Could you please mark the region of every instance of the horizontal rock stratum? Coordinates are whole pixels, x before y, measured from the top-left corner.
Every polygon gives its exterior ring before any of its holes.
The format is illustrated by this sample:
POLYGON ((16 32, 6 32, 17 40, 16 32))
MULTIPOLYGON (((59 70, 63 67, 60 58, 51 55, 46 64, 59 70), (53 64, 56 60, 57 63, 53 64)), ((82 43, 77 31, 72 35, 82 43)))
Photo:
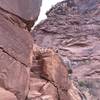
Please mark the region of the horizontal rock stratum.
POLYGON ((48 16, 47 20, 43 21, 34 29, 33 34, 35 42, 40 46, 47 48, 52 48, 59 53, 66 65, 69 65, 69 69, 72 69, 72 81, 74 78, 75 82, 75 83, 84 95, 85 96, 86 96, 84 100, 99 100, 100 98, 100 45, 99 47, 100 41, 100 0, 66 0, 60 3, 59 3, 52 8, 51 9, 51 10, 47 12, 47 16, 48 16), (86 94, 87 90, 90 94, 91 95, 89 96, 86 94), (90 98, 90 96, 94 97, 90 98))
POLYGON ((37 19, 40 11, 42 0, 1 0, 0 3, 0 100, 90 100, 98 99, 99 89, 99 60, 99 25, 98 27, 99 21, 99 5, 95 6, 95 5, 100 3, 92 3, 87 1, 85 4, 93 6, 92 9, 88 8, 89 10, 86 9, 84 13, 80 8, 83 2, 75 0, 75 2, 71 1, 65 1, 58 4, 47 13, 48 19, 44 22, 38 26, 36 28, 33 32, 33 37, 30 31, 32 27, 37 19), (82 88, 79 86, 84 86, 84 80, 86 81, 90 79, 90 84, 92 81, 92 85, 85 84, 88 88, 82 88), (87 89, 95 89, 93 93, 87 89), (68 67, 71 66, 74 68, 72 70, 68 67), (85 54, 86 61, 83 60, 85 54), (72 76, 70 75, 72 71, 73 70, 72 76), (80 61, 81 57, 83 62, 80 61), (66 64, 66 58, 68 62, 66 64), (80 82, 79 79, 83 79, 80 82), (86 89, 85 92, 82 90, 86 89), (93 81, 93 77, 94 79, 96 81, 93 81), (95 82, 96 86, 94 87, 95 82), (89 86, 93 86, 91 87, 89 88, 89 86), (98 78, 98 80, 95 79, 98 78))

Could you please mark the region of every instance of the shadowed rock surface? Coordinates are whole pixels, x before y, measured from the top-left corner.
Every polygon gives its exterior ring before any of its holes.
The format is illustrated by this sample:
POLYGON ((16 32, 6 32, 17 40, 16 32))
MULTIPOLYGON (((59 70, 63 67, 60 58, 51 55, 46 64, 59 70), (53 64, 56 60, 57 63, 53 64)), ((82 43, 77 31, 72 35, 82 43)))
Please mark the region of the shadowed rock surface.
MULTIPOLYGON (((69 70, 70 68, 74 71, 73 72, 71 76, 72 80, 75 80, 75 84, 84 95, 86 97, 83 99, 78 99, 80 100, 99 100, 100 98, 100 45, 99 47, 100 41, 100 1, 98 0, 66 0, 60 3, 59 3, 55 6, 49 11, 47 13, 47 20, 43 21, 36 27, 35 28, 32 34, 36 43, 40 46, 48 48, 52 48, 58 53, 59 53, 63 60, 65 64, 69 65, 69 70), (86 93, 88 91, 90 95, 90 96, 86 93), (93 96, 92 98, 89 97, 93 96)), ((78 100, 77 99, 73 98, 76 100, 78 100)))

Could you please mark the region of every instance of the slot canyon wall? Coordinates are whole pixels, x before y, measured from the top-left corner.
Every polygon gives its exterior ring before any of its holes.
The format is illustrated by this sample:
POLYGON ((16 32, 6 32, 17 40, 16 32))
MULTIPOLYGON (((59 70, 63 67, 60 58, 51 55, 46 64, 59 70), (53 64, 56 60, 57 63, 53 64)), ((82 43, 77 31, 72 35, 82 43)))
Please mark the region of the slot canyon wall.
POLYGON ((71 80, 74 80, 76 85, 83 94, 87 94, 84 92, 88 91, 93 98, 90 99, 88 98, 82 100, 99 100, 100 98, 100 50, 100 45, 99 47, 100 41, 100 1, 98 0, 66 0, 64 1, 59 3, 50 9, 51 10, 47 12, 47 18, 44 22, 43 20, 37 27, 36 26, 32 34, 34 38, 35 41, 39 46, 47 48, 52 48, 60 55, 63 60, 63 62, 67 65, 69 70, 72 74, 71 75, 71 80), (72 71, 70 70, 71 68, 72 70, 72 71))
POLYGON ((99 94, 100 87, 99 80, 99 39, 99 30, 100 32, 99 22, 100 6, 99 1, 94 0, 90 1, 85 0, 85 2, 78 0, 67 0, 59 3, 55 6, 47 13, 48 19, 41 23, 31 32, 30 31, 35 22, 39 16, 42 0, 4 0, 0 2, 0 100, 96 100, 100 99, 99 94), (87 9, 82 9, 85 7, 87 9))

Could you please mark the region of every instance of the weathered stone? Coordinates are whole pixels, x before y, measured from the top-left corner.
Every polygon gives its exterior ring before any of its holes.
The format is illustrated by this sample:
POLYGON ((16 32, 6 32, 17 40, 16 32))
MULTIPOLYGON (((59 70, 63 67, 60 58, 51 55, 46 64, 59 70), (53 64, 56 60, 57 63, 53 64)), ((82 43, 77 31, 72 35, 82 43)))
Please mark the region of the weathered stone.
MULTIPOLYGON (((64 64, 58 55, 59 54, 57 54, 51 49, 43 49, 39 47, 36 46, 33 50, 34 54, 36 57, 36 59, 40 62, 37 64, 40 64, 41 69, 38 69, 37 71, 39 72, 38 76, 33 75, 38 73, 36 73, 36 66, 33 65, 33 67, 31 71, 33 72, 33 73, 32 77, 35 77, 41 78, 47 81, 49 83, 44 84, 42 88, 41 87, 41 92, 43 95, 37 98, 43 98, 43 100, 45 100, 47 98, 49 100, 49 99, 52 100, 60 100, 58 99, 63 100, 65 98, 69 100, 70 96, 69 97, 67 92, 70 87, 68 77, 68 72, 64 64)), ((41 83, 41 79, 39 84, 39 80, 38 82, 38 86, 37 86, 38 88, 40 83, 41 83)), ((35 84, 34 82, 31 84, 35 84)), ((31 78, 33 79, 35 78, 33 78, 31 78)), ((34 92, 34 89, 33 90, 34 92)))
POLYGON ((44 94, 41 98, 44 100, 46 99, 51 100, 58 100, 58 94, 57 89, 54 85, 49 82, 48 83, 44 85, 44 86, 41 90, 42 93, 44 94))
POLYGON ((3 0, 5 1, 0 1, 0 88, 0 100, 26 100, 27 94, 28 96, 30 81, 30 69, 32 65, 33 49, 33 39, 32 37, 28 31, 32 26, 30 26, 30 24, 33 25, 33 24, 37 18, 40 10, 41 0, 31 0, 27 2, 23 1, 16 0, 16 1, 9 0, 7 1, 3 0), (5 92, 5 96, 4 94, 5 92))
POLYGON ((31 55, 32 57, 32 50, 33 42, 32 37, 31 37, 29 32, 25 32, 27 31, 21 29, 18 27, 17 27, 11 23, 10 22, 10 21, 6 19, 2 16, 0 14, 0 48, 1 48, 10 55, 17 60, 22 63, 26 65, 26 66, 30 66, 32 60, 31 55))
POLYGON ((0 88, 0 100, 17 100, 16 96, 12 93, 3 89, 4 88, 0 88))
POLYGON ((16 15, 28 21, 30 20, 33 21, 31 20, 35 21, 36 20, 38 16, 40 11, 40 7, 42 2, 42 0, 20 0, 22 1, 18 0, 13 0, 15 1, 11 0, 6 0, 8 1, 4 0, 2 1, 0 1, 0 7, 7 11, 16 15))
POLYGON ((43 77, 50 81, 50 82, 54 83, 54 85, 63 90, 67 90, 68 88, 68 81, 67 76, 68 78, 68 73, 66 69, 66 67, 63 63, 63 62, 57 54, 53 51, 49 49, 50 50, 46 50, 48 51, 42 54, 43 58, 42 57, 43 61, 43 77))
POLYGON ((58 99, 57 95, 58 96, 56 87, 55 87, 50 83, 45 80, 37 78, 31 78, 30 85, 30 90, 28 96, 28 100, 42 100, 40 99, 45 100, 45 99, 52 100, 58 100, 57 97, 58 99))
POLYGON ((2 50, 0 50, 0 87, 4 88, 10 91, 15 94, 18 99, 19 100, 23 100, 25 99, 29 89, 28 86, 29 88, 29 69, 25 66, 19 62, 17 61, 15 61, 17 60, 13 58, 2 50))
MULTIPOLYGON (((94 100, 100 99, 99 91, 100 91, 100 67, 100 48, 99 43, 100 45, 100 38, 99 40, 100 34, 100 20, 99 22, 100 16, 100 0, 66 0, 60 3, 59 3, 49 11, 47 13, 48 18, 43 22, 42 22, 34 29, 33 34, 35 42, 40 46, 45 47, 46 49, 46 47, 55 49, 61 56, 65 64, 68 65, 73 70, 72 79, 79 83, 77 84, 82 92, 84 92, 84 94, 88 100, 91 98, 85 95, 85 90, 86 92, 88 88, 88 92, 92 95, 94 100)), ((53 74, 51 74, 51 70, 50 69, 44 72, 48 73, 46 74, 50 73, 51 77, 53 74)))
POLYGON ((30 1, 20 0, 22 1, 17 0, 13 1, 14 0, 4 0, 0 2, 0 59, 0 100, 81 100, 85 99, 90 100, 95 99, 99 99, 100 84, 99 77, 99 57, 100 51, 99 42, 100 44, 99 37, 99 19, 100 11, 99 13, 100 8, 97 4, 97 0, 84 0, 84 2, 79 0, 68 0, 64 1, 57 5, 47 13, 48 19, 38 26, 36 28, 34 31, 34 37, 28 32, 31 28, 37 18, 39 14, 41 3, 42 0, 28 0, 30 1), (73 68, 73 72, 72 77, 75 81, 75 82, 70 81, 68 77, 68 67, 73 68), (36 40, 36 43, 44 47, 50 47, 55 49, 56 53, 51 49, 47 49, 39 47, 33 43, 33 38, 36 40), (76 85, 80 90, 75 87, 76 85), (83 86, 84 91, 81 89, 83 86), (85 7, 87 9, 82 9, 85 7), (84 83, 84 81, 87 82, 88 83, 84 83), (60 55, 59 57, 58 52, 60 55), (88 93, 91 92, 91 96, 90 93, 88 93), (90 90, 87 89, 92 89, 90 90))
POLYGON ((28 100, 32 100, 38 97, 38 98, 41 97, 42 94, 40 90, 41 90, 43 86, 48 82, 42 79, 36 78, 31 78, 30 81, 30 88, 28 96, 28 100))

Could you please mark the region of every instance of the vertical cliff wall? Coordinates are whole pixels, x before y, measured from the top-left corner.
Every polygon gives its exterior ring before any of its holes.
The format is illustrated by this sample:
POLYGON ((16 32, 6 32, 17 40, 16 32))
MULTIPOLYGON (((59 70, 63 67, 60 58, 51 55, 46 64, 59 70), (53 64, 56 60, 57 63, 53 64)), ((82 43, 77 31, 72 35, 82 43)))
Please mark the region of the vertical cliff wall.
POLYGON ((20 0, 22 1, 16 0, 4 0, 0 2, 0 100, 93 100, 99 100, 100 98, 99 94, 100 90, 100 81, 99 72, 100 68, 99 67, 100 63, 99 62, 100 58, 99 45, 100 41, 99 37, 100 25, 99 27, 100 21, 100 2, 97 0, 67 0, 57 4, 51 10, 47 12, 48 19, 41 23, 32 31, 33 37, 29 31, 34 24, 40 12, 41 0, 20 0))
POLYGON ((40 10, 41 0, 28 0, 28 3, 27 0, 22 1, 16 0, 1 0, 0 3, 0 100, 26 100, 27 97, 29 92, 30 78, 30 68, 32 65, 33 46, 33 39, 28 30, 28 29, 32 27, 28 24, 31 23, 33 24, 35 22, 34 18, 37 19, 38 15, 40 10))
MULTIPOLYGON (((93 100, 99 100, 100 98, 100 61, 99 63, 100 57, 100 48, 99 43, 100 45, 100 38, 99 40, 100 34, 100 1, 98 0, 66 0, 60 3, 59 3, 52 8, 51 9, 51 10, 47 12, 47 20, 46 20, 42 22, 37 26, 33 32, 33 36, 36 43, 41 46, 55 49, 60 55, 65 63, 65 64, 69 64, 69 68, 70 68, 73 70, 72 77, 78 84, 79 85, 82 92, 85 93, 86 91, 90 91, 89 92, 94 98, 93 100)), ((89 99, 87 100, 92 100, 92 99, 87 98, 89 99)))

